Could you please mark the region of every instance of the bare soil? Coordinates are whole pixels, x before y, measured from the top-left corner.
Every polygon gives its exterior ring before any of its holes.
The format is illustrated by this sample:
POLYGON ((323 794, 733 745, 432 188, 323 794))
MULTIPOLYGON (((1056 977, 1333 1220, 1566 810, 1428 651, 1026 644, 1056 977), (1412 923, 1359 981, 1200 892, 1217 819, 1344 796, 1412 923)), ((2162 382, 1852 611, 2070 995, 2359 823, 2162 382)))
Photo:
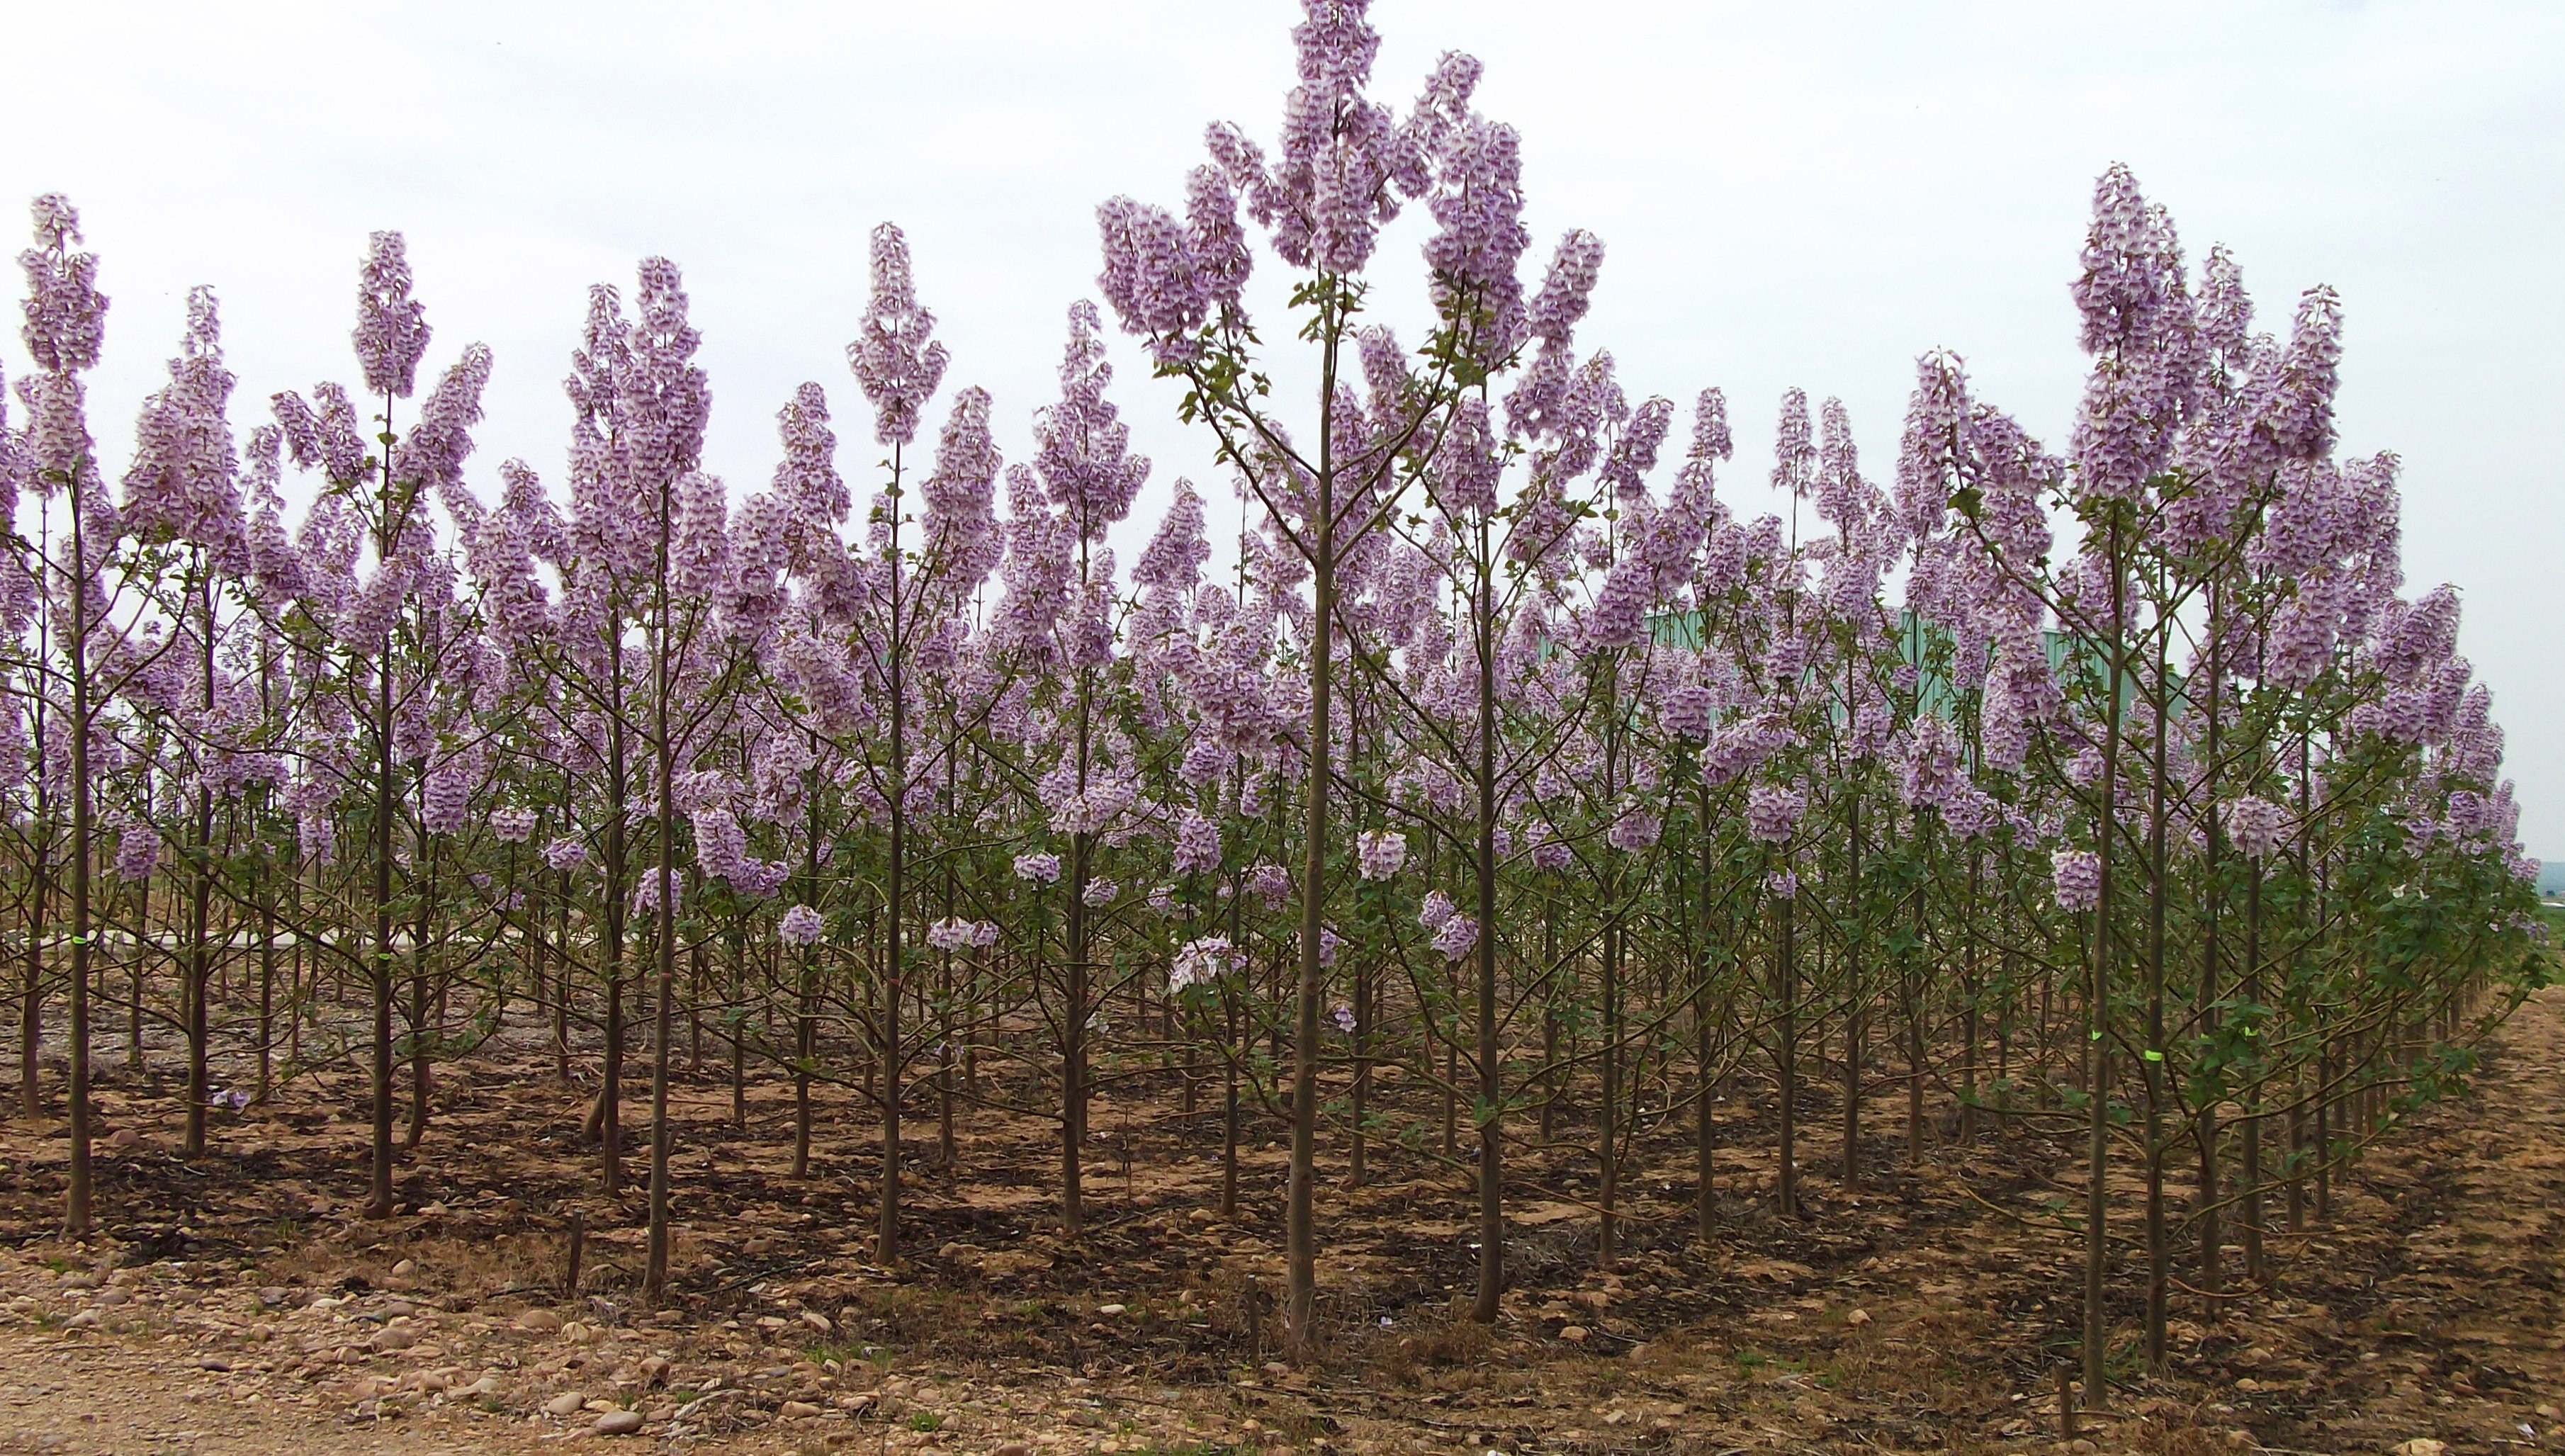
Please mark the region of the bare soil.
MULTIPOLYGON (((364 1221, 361 1083, 320 1076, 218 1127, 215 1149, 192 1162, 172 1155, 180 1109, 146 1081, 103 1092, 102 1237, 76 1246, 55 1236, 67 1142, 59 1122, 0 1122, 0 1453, 536 1452, 570 1440, 716 1452, 1214 1452, 1264 1447, 1338 1452, 2129 1451, 2150 1453, 2565 1450, 2565 1334, 2558 1299, 2565 1202, 2565 987, 2534 998, 2499 1036, 2468 1095, 2428 1110, 2372 1149, 2335 1192, 2331 1221, 2274 1237, 2278 1286, 2207 1308, 2185 1295, 2169 1372, 2139 1370, 2066 1438, 2052 1380, 2077 1317, 2078 1249, 2040 1204, 2073 1179, 2071 1149, 2013 1127, 1907 1162, 1902 1103, 1883 1096, 1862 1192, 1833 1185, 1828 1119, 1803 1151, 1806 1218, 1769 1216, 1770 1108, 1742 1093, 1723 1112, 1726 1223, 1711 1248, 1692 1239, 1689 1182, 1649 1176, 1630 1190, 1622 1259, 1597 1268, 1589 1159, 1567 1146, 1528 1149, 1510 1173, 1510 1292, 1493 1330, 1458 1319, 1474 1262, 1463 1186, 1416 1152, 1378 1150, 1398 1173, 1349 1190, 1336 1162, 1322 1204, 1326 1354, 1297 1369, 1277 1362, 1271 1292, 1280 1288, 1280 1124, 1254 1122, 1236 1221, 1218 1218, 1219 1132, 1209 1104, 1189 1123, 1166 1089, 1133 1084, 1096 1104, 1088 1228, 1065 1239, 1053 1219, 1054 1124, 986 1108, 965 1110, 956 1165, 938 1167, 932 1115, 919 1122, 906 1264, 870 1266, 872 1128, 843 1093, 824 1096, 813 1178, 791 1178, 790 1091, 754 1084, 747 1129, 730 1126, 730 1089, 711 1068, 676 1098, 678 1247, 671 1296, 653 1311, 637 1297, 642 1199, 596 1196, 596 1149, 579 1142, 583 1094, 555 1082, 540 1046, 502 1047, 442 1074, 434 1122, 402 1176, 403 1215, 364 1221), (586 1230, 580 1292, 563 1290, 572 1219, 586 1230)), ((1671 1118, 1646 1138, 1646 1168, 1686 1168, 1689 1130, 1671 1118)), ((2121 1270, 2116 1328, 2134 1334, 2139 1282, 2121 1270)))

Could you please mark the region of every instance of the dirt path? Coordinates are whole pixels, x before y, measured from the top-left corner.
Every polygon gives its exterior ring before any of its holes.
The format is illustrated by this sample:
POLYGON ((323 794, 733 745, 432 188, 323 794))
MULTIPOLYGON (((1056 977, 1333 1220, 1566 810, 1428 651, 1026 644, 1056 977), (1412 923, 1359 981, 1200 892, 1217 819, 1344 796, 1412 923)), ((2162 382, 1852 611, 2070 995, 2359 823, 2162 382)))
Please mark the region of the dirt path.
MULTIPOLYGON (((2075 1255, 2071 1240, 1982 1214, 1994 1164, 1972 1153, 1793 1226, 1744 1216, 1720 1250, 1659 1248, 1608 1272, 1558 1271, 1513 1296, 1496 1332, 1436 1322, 1411 1302, 1354 1357, 1307 1376, 1231 1355, 1179 1377, 1139 1356, 1141 1321, 1183 1342, 1191 1293, 1125 1309, 1101 1292, 1021 1300, 985 1257, 972 1296, 930 1279, 826 1296, 778 1280, 659 1325, 531 1293, 487 1237, 343 1225, 257 1272, 220 1261, 116 1260, 43 1242, 0 1254, 0 1451, 106 1456, 551 1451, 567 1440, 614 1449, 808 1453, 1207 1452, 1290 1447, 1313 1453, 1890 1451, 2061 1450, 2044 1380, 2075 1255), (869 1358, 850 1322, 878 1314, 920 1322, 986 1322, 988 1350, 869 1358), (1092 1379, 1024 1353, 1026 1320, 1075 1352, 1092 1379), (456 1271, 413 1292, 392 1259, 404 1248, 456 1271), (629 1408, 645 1430, 621 1439, 594 1433, 600 1417, 629 1408)), ((2565 1424, 2565 987, 2535 998, 2498 1037, 2467 1097, 2431 1110, 2376 1148, 2338 1191, 2335 1225, 2277 1239, 2281 1289, 2230 1319, 2179 1321, 2174 1370, 2129 1392, 2070 1449, 2176 1456, 2234 1451, 2385 1452, 2421 1438, 2454 1456, 2565 1449, 2549 1427, 2565 1424)), ((1146 1224, 1154 1247, 1261 1268, 1267 1233, 1167 1213, 1146 1224)), ((1399 1228, 1440 1241, 1449 1231, 1407 1215, 1399 1228)))
POLYGON ((2380 1449, 2418 1434, 2446 1441, 2453 1451, 2565 1447, 2551 1428, 2565 1425, 2565 1309, 2559 1299, 2565 1272, 2565 986, 2538 994, 2505 1028, 2469 1098, 2428 1112, 2374 1155, 2357 1173, 2353 1227, 2376 1230, 2333 1247, 2314 1240, 2301 1258, 2302 1274, 2335 1308, 2306 1317, 2314 1325, 2339 1327, 2311 1340, 2326 1358, 2283 1424, 2293 1443, 2328 1450, 2380 1449))

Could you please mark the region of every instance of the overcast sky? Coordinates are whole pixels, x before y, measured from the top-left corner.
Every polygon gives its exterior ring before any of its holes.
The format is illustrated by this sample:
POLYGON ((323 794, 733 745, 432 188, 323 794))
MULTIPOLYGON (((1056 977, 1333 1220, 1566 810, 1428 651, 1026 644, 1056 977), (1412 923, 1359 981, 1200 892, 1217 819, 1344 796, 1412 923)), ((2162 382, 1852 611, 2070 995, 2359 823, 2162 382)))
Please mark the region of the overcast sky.
MULTIPOLYGON (((2215 241, 2235 249, 2265 328, 2282 331, 2301 289, 2332 283, 2349 316, 2340 414, 2345 452, 2403 455, 2409 592, 2451 581, 2466 595, 2462 645, 2496 692, 2531 852, 2565 858, 2565 684, 2553 647, 2565 625, 2565 466, 2552 438, 2565 386, 2559 241, 2565 201, 2565 6, 2537 3, 1783 4, 1376 0, 1378 94, 1405 106, 1439 52, 1462 48, 1488 63, 1480 109, 1521 129, 1537 263, 1563 228, 1591 228, 1610 251, 1583 343, 1611 348, 1632 394, 1725 387, 1740 425, 1731 504, 1760 510, 1775 400, 1791 384, 1847 400, 1872 474, 1888 474, 1916 354, 1943 345, 1966 356, 1979 391, 2062 446, 2082 375, 2068 295, 2093 177, 2119 159, 2173 212, 2195 261, 2215 241)), ((1094 292, 1094 203, 1118 191, 1173 203, 1211 119, 1271 135, 1291 77, 1292 0, 982 0, 942 6, 870 4, 30 4, 4 0, 0 25, 12 48, 0 199, 71 193, 114 301, 93 425, 114 460, 178 335, 188 286, 217 287, 245 423, 267 392, 349 376, 354 270, 368 229, 403 228, 435 335, 431 369, 477 339, 499 360, 475 470, 486 497, 500 459, 520 455, 558 483, 570 416, 559 387, 591 281, 628 282, 636 258, 663 253, 683 265, 716 400, 708 462, 743 493, 773 470, 773 413, 800 379, 828 386, 851 478, 875 455, 841 353, 865 291, 864 237, 882 219, 901 223, 954 363, 946 383, 989 386, 1012 458, 1052 387, 1066 305, 1094 292)), ((1179 473, 1211 480, 1207 448, 1173 421, 1173 396, 1118 340, 1119 396, 1163 493, 1179 473)), ((1413 226, 1384 249, 1392 306, 1413 295, 1413 226)))

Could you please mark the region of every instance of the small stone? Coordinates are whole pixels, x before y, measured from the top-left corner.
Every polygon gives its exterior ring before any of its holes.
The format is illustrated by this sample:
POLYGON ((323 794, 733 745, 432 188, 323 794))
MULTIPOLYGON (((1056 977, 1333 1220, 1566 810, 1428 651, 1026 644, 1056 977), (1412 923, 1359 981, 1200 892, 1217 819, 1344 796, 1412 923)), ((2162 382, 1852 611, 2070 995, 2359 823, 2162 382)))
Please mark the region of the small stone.
POLYGON ((1846 1318, 1847 1325, 1855 1327, 1865 1326, 1871 1322, 1871 1317, 1865 1309, 1856 1308, 1849 1313, 1846 1318))
POLYGON ((645 1423, 643 1413, 633 1409, 612 1410, 597 1417, 592 1428, 595 1434, 602 1436, 628 1435, 639 1432, 645 1423))
POLYGON ((1011 1441, 999 1445, 991 1449, 987 1456, 1031 1456, 1031 1448, 1024 1443, 1011 1441))
POLYGON ((232 1368, 229 1361, 219 1356, 203 1356, 197 1362, 197 1368, 204 1371, 220 1373, 229 1372, 232 1368))
POLYGON ((517 1315, 513 1323, 517 1329, 537 1333, 555 1333, 562 1330, 564 1322, 559 1315, 549 1310, 539 1309, 529 1309, 517 1315))
POLYGON ((800 1312, 800 1318, 803 1324, 819 1333, 824 1334, 831 1332, 834 1328, 832 1322, 825 1316, 816 1311, 806 1309, 800 1312))
POLYGON ((99 1305, 110 1308, 122 1306, 130 1301, 131 1295, 124 1289, 112 1287, 101 1291, 96 1295, 96 1300, 99 1305))
POLYGON ((74 1315, 65 1321, 62 1328, 80 1330, 95 1328, 100 1321, 96 1312, 84 1310, 74 1315))
POLYGON ((2426 1437, 2415 1437, 2392 1448, 2394 1456, 2443 1456, 2448 1449, 2445 1442, 2426 1437))
POLYGON ((1126 1306, 1120 1303, 1104 1304, 1098 1307, 1096 1313, 1100 1316, 1111 1318, 1121 1316, 1126 1313, 1126 1306))
POLYGON ((396 1277, 407 1278, 414 1276, 418 1270, 414 1260, 404 1259, 395 1264, 390 1273, 396 1277))
POLYGON ((797 1400, 787 1400, 779 1408, 779 1416, 784 1419, 805 1419, 817 1416, 820 1412, 818 1406, 805 1401, 797 1400))
POLYGON ((585 1325, 575 1320, 561 1325, 561 1333, 564 1338, 576 1343, 588 1341, 593 1332, 585 1325))
POLYGON ((639 1372, 647 1383, 655 1385, 665 1381, 671 1367, 670 1360, 653 1354, 641 1360, 638 1365, 639 1372))
POLYGON ((1563 1328, 1559 1333, 1559 1338, 1572 1343, 1581 1343, 1589 1337, 1590 1332, 1584 1327, 1571 1325, 1563 1328))
POLYGON ((584 1407, 586 1398, 582 1392, 573 1391, 563 1393, 546 1402, 544 1409, 547 1413, 559 1417, 567 1417, 579 1414, 584 1407))
POLYGON ((263 1287, 256 1292, 256 1297, 261 1305, 271 1309, 283 1306, 290 1297, 290 1292, 283 1287, 263 1287))
POLYGON ((380 1350, 400 1350, 409 1348, 417 1342, 416 1331, 404 1326, 392 1326, 377 1332, 369 1342, 373 1348, 380 1350))
POLYGON ((141 1137, 130 1127, 117 1129, 107 1140, 108 1148, 117 1151, 128 1151, 138 1146, 141 1137))
POLYGON ((101 1282, 92 1274, 75 1273, 65 1277, 62 1283, 65 1290, 76 1291, 96 1290, 101 1282))

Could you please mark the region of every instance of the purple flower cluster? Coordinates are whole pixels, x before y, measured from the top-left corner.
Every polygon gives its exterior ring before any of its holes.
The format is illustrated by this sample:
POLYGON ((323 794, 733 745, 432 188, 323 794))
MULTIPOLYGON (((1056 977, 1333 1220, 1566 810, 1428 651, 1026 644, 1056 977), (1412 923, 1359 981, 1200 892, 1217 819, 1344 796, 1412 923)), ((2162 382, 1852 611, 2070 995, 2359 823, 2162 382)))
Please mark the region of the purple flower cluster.
POLYGON ((2061 908, 2071 911, 2090 909, 2099 902, 2101 867, 2098 855, 2091 850, 2060 849, 2052 853, 2052 877, 2055 897, 2061 908))
POLYGON ((825 920, 817 910, 806 904, 794 904, 785 909, 779 919, 777 930, 778 939, 787 945, 806 946, 816 944, 825 935, 825 920))
POLYGON ((1384 881, 1394 878, 1407 857, 1408 846, 1406 839, 1394 831, 1381 830, 1363 832, 1357 839, 1357 857, 1360 876, 1369 880, 1384 881))

